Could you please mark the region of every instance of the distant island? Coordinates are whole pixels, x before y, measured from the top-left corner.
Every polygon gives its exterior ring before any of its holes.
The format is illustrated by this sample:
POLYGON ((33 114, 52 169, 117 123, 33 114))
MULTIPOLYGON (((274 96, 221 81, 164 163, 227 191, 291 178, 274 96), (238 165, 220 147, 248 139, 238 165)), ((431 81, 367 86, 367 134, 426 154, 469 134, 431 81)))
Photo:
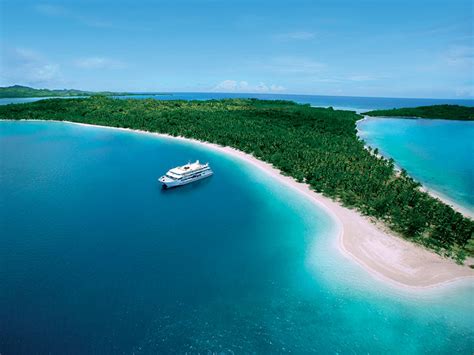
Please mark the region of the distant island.
MULTIPOLYGON (((110 96, 125 96, 140 95, 140 93, 114 92, 106 91, 97 92, 77 90, 75 89, 59 89, 55 90, 45 89, 37 89, 25 86, 17 85, 13 85, 15 86, 0 87, 0 98, 23 98, 46 97, 72 97, 91 96, 95 95, 110 96)), ((154 93, 154 95, 164 95, 161 93, 154 93)))
POLYGON ((0 98, 18 98, 41 97, 72 97, 89 96, 96 95, 113 96, 134 95, 129 93, 115 92, 111 92, 107 91, 103 92, 98 92, 86 91, 71 89, 60 89, 56 90, 44 89, 37 89, 25 86, 17 85, 6 87, 0 87, 0 98))
POLYGON ((396 233, 407 239, 423 245, 441 254, 453 257, 460 262, 467 256, 474 256, 474 222, 449 206, 420 189, 420 185, 403 171, 399 173, 395 169, 393 160, 380 157, 364 147, 364 142, 356 136, 356 122, 363 117, 351 111, 341 111, 330 108, 316 108, 287 101, 272 101, 252 99, 231 99, 200 101, 184 101, 180 100, 164 101, 151 99, 139 100, 120 100, 99 96, 81 99, 48 99, 26 104, 0 106, 0 119, 14 119, 55 120, 134 129, 185 137, 235 148, 271 164, 299 182, 307 182, 315 192, 319 192, 348 207, 357 209, 362 215, 369 216, 383 223, 396 233))
POLYGON ((385 117, 398 117, 421 118, 441 119, 456 120, 474 120, 474 107, 469 107, 457 105, 434 105, 430 106, 424 106, 412 108, 404 108, 368 111, 363 115, 385 117))

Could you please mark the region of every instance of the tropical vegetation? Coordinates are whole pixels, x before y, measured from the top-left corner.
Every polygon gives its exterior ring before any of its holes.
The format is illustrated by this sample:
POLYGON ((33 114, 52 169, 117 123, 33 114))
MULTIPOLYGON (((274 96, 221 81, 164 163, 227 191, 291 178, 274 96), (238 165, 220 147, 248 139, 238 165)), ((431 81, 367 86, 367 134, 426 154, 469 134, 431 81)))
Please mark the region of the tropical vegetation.
POLYGON ((15 86, 0 87, 0 98, 18 98, 41 97, 67 97, 88 96, 97 95, 97 94, 109 96, 116 96, 133 95, 133 94, 121 92, 96 92, 86 91, 71 89, 61 89, 57 90, 43 89, 37 89, 25 86, 17 85, 13 85, 15 86))
POLYGON ((383 110, 376 110, 364 113, 364 115, 373 116, 396 117, 421 118, 441 119, 456 120, 474 120, 474 107, 470 107, 457 105, 433 105, 431 106, 424 106, 412 108, 403 108, 383 110))
POLYGON ((420 184, 412 179, 404 170, 400 172, 395 169, 393 160, 380 157, 377 150, 366 148, 356 133, 356 121, 363 118, 354 112, 312 107, 285 101, 268 101, 252 99, 233 99, 202 101, 174 101, 118 99, 97 96, 83 99, 55 99, 43 100, 32 103, 0 106, 0 118, 19 120, 23 119, 64 120, 83 123, 136 129, 192 138, 233 147, 270 163, 298 181, 308 183, 312 189, 338 201, 347 207, 357 209, 362 214, 384 223, 395 232, 407 239, 425 246, 441 254, 455 258, 460 261, 474 254, 474 222, 420 189, 420 184))

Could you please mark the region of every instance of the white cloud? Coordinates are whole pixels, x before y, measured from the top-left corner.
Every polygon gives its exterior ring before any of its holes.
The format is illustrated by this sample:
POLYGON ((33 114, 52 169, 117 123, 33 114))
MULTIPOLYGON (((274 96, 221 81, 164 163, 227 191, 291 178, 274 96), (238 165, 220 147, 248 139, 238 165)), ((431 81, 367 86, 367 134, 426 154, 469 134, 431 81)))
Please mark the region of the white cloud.
POLYGON ((85 25, 91 27, 103 28, 112 27, 111 23, 98 19, 93 16, 80 14, 67 8, 63 6, 43 3, 35 6, 36 11, 41 14, 51 17, 61 17, 76 21, 85 25))
POLYGON ((51 64, 44 64, 35 68, 34 75, 33 74, 32 80, 34 80, 40 82, 47 82, 56 78, 59 74, 59 65, 51 64))
POLYGON ((125 67, 124 63, 120 61, 104 57, 88 57, 86 58, 82 58, 75 61, 74 64, 78 67, 88 69, 119 69, 125 67))
POLYGON ((274 84, 270 85, 270 91, 273 92, 280 92, 285 91, 285 87, 284 87, 280 85, 277 85, 274 84))
POLYGON ((60 85, 63 81, 59 64, 51 62, 38 52, 25 48, 4 48, 3 51, 0 75, 3 81, 8 84, 41 85, 60 85))
POLYGON ((469 86, 459 87, 455 90, 455 95, 458 97, 465 97, 474 98, 474 85, 469 86))
POLYGON ((291 40, 300 41, 309 40, 314 38, 316 33, 304 31, 295 31, 297 32, 292 32, 277 34, 275 37, 276 39, 286 41, 293 41, 291 40))
POLYGON ((474 46, 458 45, 450 47, 443 56, 444 62, 449 66, 453 67, 472 68, 474 65, 474 46))
POLYGON ((268 85, 260 81, 257 85, 250 85, 247 81, 225 80, 215 86, 211 91, 222 92, 231 92, 254 93, 261 93, 280 92, 285 90, 284 86, 274 84, 268 85))
POLYGON ((234 91, 238 89, 240 87, 245 87, 248 85, 246 81, 241 81, 240 83, 234 80, 224 80, 215 86, 213 90, 216 91, 234 91))

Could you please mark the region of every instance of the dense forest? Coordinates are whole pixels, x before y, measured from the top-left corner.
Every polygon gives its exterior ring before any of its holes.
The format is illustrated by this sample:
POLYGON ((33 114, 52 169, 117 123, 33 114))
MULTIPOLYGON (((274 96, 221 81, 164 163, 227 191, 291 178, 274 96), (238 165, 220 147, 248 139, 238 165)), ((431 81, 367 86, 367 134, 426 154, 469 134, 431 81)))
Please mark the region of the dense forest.
POLYGON ((474 222, 440 201, 421 191, 419 184, 407 175, 405 171, 397 172, 394 168, 394 162, 377 156, 377 150, 364 149, 364 142, 356 136, 356 123, 361 117, 354 112, 312 107, 285 101, 265 101, 253 99, 233 99, 202 101, 161 101, 152 99, 140 100, 124 100, 98 96, 85 99, 58 99, 42 100, 34 103, 0 106, 0 119, 33 119, 60 120, 137 129, 193 138, 236 148, 268 162, 299 181, 309 183, 314 190, 339 201, 344 205, 383 222, 405 238, 424 245, 439 253, 452 257, 460 261, 474 254, 474 222))
POLYGON ((376 110, 364 113, 364 115, 373 116, 396 117, 425 118, 459 120, 474 120, 474 107, 461 106, 457 105, 435 105, 431 106, 424 106, 412 108, 405 108, 382 110, 376 110))
POLYGON ((0 98, 18 98, 41 97, 67 97, 88 96, 97 95, 97 94, 109 96, 114 96, 133 95, 133 94, 114 92, 96 92, 84 91, 72 89, 61 89, 57 90, 41 89, 35 89, 27 86, 13 85, 15 86, 4 87, 0 87, 0 98))

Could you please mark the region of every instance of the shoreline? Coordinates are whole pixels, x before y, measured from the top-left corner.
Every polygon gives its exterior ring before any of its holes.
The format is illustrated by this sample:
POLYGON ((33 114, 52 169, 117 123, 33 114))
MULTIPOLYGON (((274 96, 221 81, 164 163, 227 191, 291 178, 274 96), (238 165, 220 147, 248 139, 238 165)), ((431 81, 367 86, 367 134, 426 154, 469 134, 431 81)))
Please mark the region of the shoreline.
POLYGON ((202 145, 215 151, 223 153, 238 159, 259 169, 274 179, 308 199, 316 206, 323 209, 335 223, 337 228, 338 248, 342 255, 363 268, 373 277, 394 286, 411 290, 423 290, 443 287, 457 283, 462 280, 474 279, 474 269, 456 264, 453 260, 441 257, 433 252, 384 230, 356 211, 347 208, 327 197, 312 190, 308 184, 298 182, 291 177, 283 175, 272 165, 234 148, 184 137, 177 137, 165 134, 140 130, 67 121, 39 120, 21 120, 19 121, 59 122, 88 127, 105 128, 152 135, 160 138, 164 138, 202 145))
MULTIPOLYGON (((420 190, 427 193, 432 197, 439 200, 452 208, 456 211, 460 213, 469 218, 474 219, 474 212, 463 206, 457 203, 447 196, 436 190, 430 187, 429 187, 417 180, 421 185, 420 190)), ((358 123, 365 121, 374 120, 379 118, 390 119, 427 119, 425 118, 417 118, 419 117, 409 118, 402 117, 368 116, 364 115, 364 118, 356 122, 357 134, 359 139, 363 140, 359 133, 358 123)), ((381 153, 379 148, 379 156, 389 160, 391 158, 381 153)), ((402 168, 395 163, 395 169, 400 172, 402 168)), ((375 147, 371 147, 367 144, 364 144, 365 148, 377 148, 375 147)))
POLYGON ((456 211, 462 214, 466 217, 470 218, 474 220, 474 211, 471 210, 463 206, 462 206, 455 202, 449 197, 448 197, 442 193, 432 188, 422 184, 421 190, 427 193, 433 197, 440 200, 441 201, 452 208, 456 211))

